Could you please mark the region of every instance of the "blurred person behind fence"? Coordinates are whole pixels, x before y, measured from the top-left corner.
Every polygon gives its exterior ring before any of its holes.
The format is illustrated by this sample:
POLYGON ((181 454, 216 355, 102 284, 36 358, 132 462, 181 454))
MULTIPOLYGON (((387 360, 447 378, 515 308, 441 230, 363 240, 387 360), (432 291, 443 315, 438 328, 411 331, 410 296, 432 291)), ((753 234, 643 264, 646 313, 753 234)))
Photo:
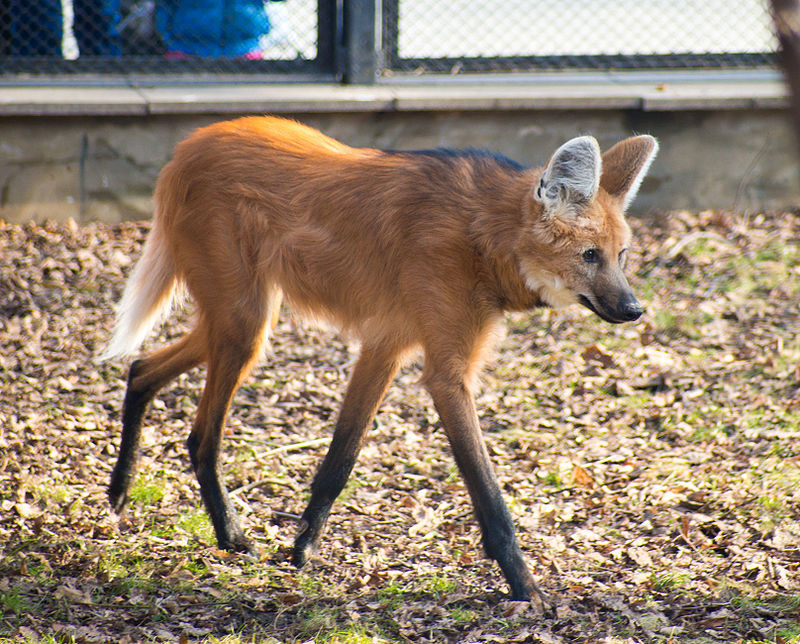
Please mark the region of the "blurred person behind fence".
POLYGON ((251 59, 261 58, 260 40, 271 30, 264 0, 156 0, 155 16, 157 29, 164 42, 167 58, 183 58, 192 56, 213 57, 239 57, 251 59))
POLYGON ((121 45, 118 27, 120 20, 120 0, 72 0, 74 15, 73 31, 78 45, 80 56, 117 56, 121 54, 121 45))
MULTIPOLYGON (((61 0, 0 0, 0 55, 19 57, 63 57, 64 19, 61 0)), ((120 0, 72 0, 73 14, 73 29, 80 56, 115 56, 121 53, 119 34, 116 27, 120 19, 120 0)))

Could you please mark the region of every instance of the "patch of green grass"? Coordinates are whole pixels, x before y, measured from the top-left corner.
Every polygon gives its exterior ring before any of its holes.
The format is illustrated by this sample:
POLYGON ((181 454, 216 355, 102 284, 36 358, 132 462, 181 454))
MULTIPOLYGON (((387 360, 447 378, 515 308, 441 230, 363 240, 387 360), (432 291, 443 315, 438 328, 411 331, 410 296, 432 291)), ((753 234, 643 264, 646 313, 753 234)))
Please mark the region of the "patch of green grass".
POLYGON ((648 393, 636 393, 629 395, 621 396, 617 399, 621 407, 628 410, 637 410, 649 408, 652 404, 652 395, 648 393))
POLYGON ((109 586, 112 593, 119 594, 125 594, 135 589, 140 590, 147 594, 151 594, 155 589, 156 585, 149 571, 141 570, 141 566, 132 566, 126 570, 126 575, 113 579, 109 586))
POLYGON ((165 477, 161 474, 149 475, 145 474, 139 476, 131 487, 128 496, 131 504, 144 505, 148 506, 157 504, 163 499, 166 482, 165 477))
POLYGON ((19 593, 18 589, 12 587, 5 591, 0 591, 0 614, 7 614, 12 613, 15 615, 30 611, 30 605, 26 598, 19 593))
POLYGON ((461 480, 461 475, 456 464, 455 463, 451 463, 448 468, 447 476, 444 480, 445 485, 451 485, 456 482, 461 480))
POLYGON ((691 576, 685 573, 667 573, 659 575, 654 574, 651 579, 653 590, 664 593, 676 591, 687 582, 691 580, 691 576))
POLYGON ((678 317, 672 310, 666 309, 660 309, 655 311, 653 319, 656 329, 669 335, 677 332, 679 326, 678 317))
POLYGON ((463 624, 472 621, 474 618, 474 614, 471 610, 464 608, 459 607, 455 607, 450 610, 450 616, 455 622, 459 624, 463 624))
POLYGON ((683 251, 688 257, 692 257, 703 258, 717 254, 718 246, 718 242, 709 239, 699 238, 694 241, 684 246, 683 251))
POLYGON ((433 595, 437 600, 442 596, 454 592, 456 588, 456 584, 454 580, 445 577, 437 574, 431 574, 421 578, 417 584, 418 591, 422 593, 433 595))
MULTIPOLYGON (((696 426, 689 438, 690 441, 695 442, 712 442, 717 438, 726 434, 724 428, 714 425, 701 424, 696 426)), ((697 422, 702 423, 700 418, 697 422)))
POLYGON ((299 587, 305 596, 316 596, 320 595, 324 584, 316 577, 309 574, 301 573, 298 578, 299 587))
POLYGON ((194 575, 199 576, 206 573, 208 571, 208 567, 205 562, 201 559, 191 559, 184 564, 183 568, 194 575))
POLYGON ((57 639, 54 635, 46 634, 39 637, 31 637, 27 635, 23 635, 12 637, 0 637, 0 644, 63 644, 66 642, 73 642, 74 640, 57 639))
POLYGON ((795 624, 793 625, 789 624, 778 629, 776 633, 776 641, 781 641, 785 644, 800 644, 800 624, 795 624))
POLYGON ((785 506, 785 501, 780 497, 772 495, 765 495, 758 498, 757 503, 765 513, 771 514, 770 519, 773 520, 781 513, 785 506))
POLYGON ((393 610, 399 607, 403 602, 406 595, 405 591, 395 580, 391 580, 390 582, 378 590, 378 598, 388 609, 393 610))
POLYGON ((426 575, 420 576, 413 584, 403 587, 392 581, 378 591, 378 597, 387 609, 395 609, 405 602, 412 601, 424 596, 432 596, 437 599, 456 590, 458 584, 452 579, 438 574, 433 573, 426 575))
POLYGON ((791 279, 790 268, 798 262, 797 244, 776 244, 761 247, 751 256, 738 256, 732 257, 716 270, 718 274, 725 273, 726 281, 724 285, 726 291, 735 292, 740 295, 749 296, 760 292, 765 294, 777 286, 797 292, 796 280, 791 279))
POLYGON ((178 517, 177 524, 178 528, 192 535, 202 543, 209 544, 214 544, 216 539, 212 525, 208 516, 203 507, 197 507, 194 509, 184 513, 178 517))
POLYGON ((324 606, 311 606, 304 609, 298 616, 298 621, 297 625, 300 636, 305 639, 309 638, 316 642, 324 641, 322 638, 335 632, 339 615, 339 609, 324 606))
MULTIPOLYGON (((741 587, 737 588, 739 593, 732 597, 731 602, 732 606, 745 613, 756 613, 765 610, 776 615, 794 616, 800 608, 800 594, 777 595, 769 598, 755 597, 743 593, 748 592, 755 593, 756 591, 752 588, 743 592, 741 587)), ((795 630, 795 626, 785 626, 787 629, 787 634, 797 639, 800 634, 800 630, 795 630)), ((797 628, 800 629, 800 624, 797 624, 797 628)))
POLYGON ((37 491, 39 498, 45 501, 48 505, 52 504, 61 507, 65 505, 72 495, 72 493, 69 487, 65 485, 59 485, 50 483, 52 484, 40 486, 37 491))
POLYGON ((558 471, 553 470, 540 474, 537 471, 537 475, 542 482, 553 487, 561 487, 562 484, 561 477, 558 471))
POLYGON ((49 561, 43 557, 24 557, 28 573, 28 575, 35 579, 40 583, 52 577, 54 573, 54 570, 49 561))
POLYGON ((790 458, 796 455, 797 451, 796 446, 778 443, 777 442, 770 445, 769 449, 766 454, 768 456, 774 456, 782 459, 786 458, 790 458))
POLYGON ((336 629, 328 633, 320 633, 314 640, 315 643, 324 644, 373 644, 390 641, 372 633, 362 625, 354 625, 343 629, 336 629))
POLYGON ((760 407, 743 414, 743 423, 746 428, 751 429, 776 429, 784 431, 796 431, 800 432, 800 412, 785 410, 777 410, 762 408, 760 407))
POLYGON ((684 337, 693 340, 700 340, 703 336, 703 330, 705 326, 714 321, 715 317, 709 313, 701 311, 684 311, 677 313, 671 310, 663 309, 658 309, 654 315, 654 323, 657 330, 672 338, 684 337))
POLYGON ((230 635, 227 635, 220 638, 211 636, 203 640, 204 644, 253 644, 253 642, 257 642, 260 644, 279 644, 280 641, 272 637, 268 637, 265 639, 257 638, 252 635, 243 635, 234 634, 230 635))
MULTIPOLYGON (((96 563, 96 569, 100 580, 104 583, 104 587, 112 594, 127 593, 134 589, 142 591, 146 594, 157 592, 164 582, 165 566, 175 568, 176 562, 167 563, 163 560, 139 548, 131 548, 117 543, 117 547, 110 546, 99 553, 96 563)), ((181 561, 181 565, 186 568, 191 568, 183 563, 190 559, 184 556, 181 561)), ((183 582, 176 582, 178 590, 184 590, 183 582)), ((206 572, 205 563, 201 571, 206 572)), ((193 561, 189 561, 193 567, 193 561)))
POLYGON ((354 472, 348 480, 337 500, 340 504, 352 501, 354 496, 359 489, 368 485, 361 474, 354 472))
POLYGON ((151 561, 137 556, 129 556, 123 553, 120 557, 119 565, 125 574, 119 577, 115 577, 111 579, 108 586, 112 593, 127 593, 134 589, 143 591, 148 594, 152 593, 156 587, 157 577, 154 577, 151 561))
POLYGON ((116 557, 106 554, 102 554, 98 561, 98 571, 102 577, 104 577, 109 580, 117 579, 126 577, 128 574, 128 570, 120 559, 116 557))
POLYGON ((655 272, 651 272, 642 280, 636 286, 637 295, 643 302, 650 302, 659 294, 665 291, 666 287, 666 279, 661 275, 655 272))
POLYGON ((762 505, 763 509, 781 510, 786 509, 791 512, 793 493, 800 484, 800 467, 794 462, 774 458, 770 459, 773 463, 762 463, 761 469, 754 469, 755 480, 770 494, 764 494, 762 505))
POLYGON ((756 251, 754 258, 755 263, 779 261, 784 261, 784 253, 785 247, 771 246, 767 246, 756 251))

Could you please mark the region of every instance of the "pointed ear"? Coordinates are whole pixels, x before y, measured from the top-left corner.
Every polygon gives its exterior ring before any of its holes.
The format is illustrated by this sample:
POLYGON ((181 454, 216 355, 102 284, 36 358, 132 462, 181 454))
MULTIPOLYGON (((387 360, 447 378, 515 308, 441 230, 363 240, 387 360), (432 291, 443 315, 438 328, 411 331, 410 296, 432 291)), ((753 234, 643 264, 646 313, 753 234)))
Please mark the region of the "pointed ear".
POLYGON ((576 213, 585 205, 593 199, 597 192, 600 180, 602 161, 597 140, 590 136, 582 136, 570 140, 557 149, 542 173, 538 187, 534 190, 534 197, 544 205, 547 213, 576 213))
POLYGON ((599 184, 612 196, 621 201, 624 211, 635 197, 644 178, 658 150, 658 142, 653 136, 643 135, 626 139, 616 144, 602 155, 603 172, 599 184))

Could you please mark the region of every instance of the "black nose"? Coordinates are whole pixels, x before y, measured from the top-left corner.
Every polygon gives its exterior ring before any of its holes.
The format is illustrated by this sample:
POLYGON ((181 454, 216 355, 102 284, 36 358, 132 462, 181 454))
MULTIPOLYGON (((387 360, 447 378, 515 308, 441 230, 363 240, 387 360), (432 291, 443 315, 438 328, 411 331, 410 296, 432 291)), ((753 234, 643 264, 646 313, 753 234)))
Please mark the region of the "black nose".
POLYGON ((621 310, 622 316, 625 321, 636 321, 643 313, 643 309, 637 300, 633 299, 626 302, 621 306, 621 310))

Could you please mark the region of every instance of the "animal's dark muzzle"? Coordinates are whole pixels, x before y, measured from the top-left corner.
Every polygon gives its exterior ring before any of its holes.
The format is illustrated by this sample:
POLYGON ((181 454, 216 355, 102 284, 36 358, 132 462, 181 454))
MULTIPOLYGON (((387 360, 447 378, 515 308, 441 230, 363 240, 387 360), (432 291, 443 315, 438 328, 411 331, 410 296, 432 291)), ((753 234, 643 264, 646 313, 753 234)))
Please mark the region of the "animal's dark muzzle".
POLYGON ((635 321, 642 315, 644 311, 641 305, 632 293, 625 293, 620 298, 615 306, 609 306, 603 301, 599 299, 594 302, 584 295, 579 295, 579 299, 580 303, 605 321, 614 324, 618 324, 635 321))

